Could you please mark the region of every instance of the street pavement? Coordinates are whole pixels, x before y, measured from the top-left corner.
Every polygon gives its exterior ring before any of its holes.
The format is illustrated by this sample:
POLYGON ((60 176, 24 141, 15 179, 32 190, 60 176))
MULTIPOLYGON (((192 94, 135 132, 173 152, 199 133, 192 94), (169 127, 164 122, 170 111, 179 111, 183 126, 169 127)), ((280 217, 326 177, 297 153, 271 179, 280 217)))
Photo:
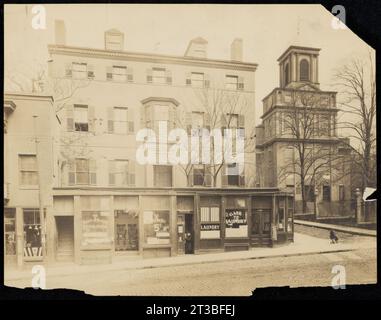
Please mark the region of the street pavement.
MULTIPOLYGON (((248 296, 256 288, 272 286, 330 286, 333 277, 332 268, 336 265, 341 265, 345 267, 347 284, 376 283, 376 238, 353 235, 347 233, 339 234, 340 244, 330 245, 327 230, 296 225, 295 242, 286 246, 271 248, 255 248, 251 251, 197 255, 189 255, 181 257, 157 259, 133 259, 126 261, 120 260, 111 265, 103 266, 74 266, 70 264, 47 269, 46 289, 65 288, 81 290, 93 295, 120 295, 199 296, 231 295, 248 296)), ((29 269, 22 272, 6 273, 5 285, 22 288, 31 286, 31 273, 29 269)))
MULTIPOLYGON (((127 270, 117 270, 101 272, 94 274, 90 273, 86 275, 80 274, 61 276, 52 276, 47 278, 47 288, 68 288, 81 290, 93 295, 166 296, 249 296, 255 288, 274 286, 288 286, 292 287, 309 286, 330 286, 333 277, 332 268, 336 265, 344 266, 346 273, 346 284, 367 284, 376 283, 376 248, 369 248, 360 250, 300 256, 281 257, 251 260, 231 261, 149 269, 127 270)), ((22 279, 13 281, 5 284, 19 287, 30 286, 29 281, 22 279)))

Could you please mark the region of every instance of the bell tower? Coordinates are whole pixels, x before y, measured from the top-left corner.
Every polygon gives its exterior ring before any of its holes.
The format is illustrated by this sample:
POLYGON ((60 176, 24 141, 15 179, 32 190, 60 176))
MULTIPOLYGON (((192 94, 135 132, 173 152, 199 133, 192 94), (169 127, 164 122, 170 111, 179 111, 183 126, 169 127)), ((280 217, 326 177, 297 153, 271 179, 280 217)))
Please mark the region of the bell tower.
POLYGON ((280 77, 280 88, 294 88, 296 89, 304 86, 307 84, 319 90, 318 67, 318 58, 320 49, 316 48, 297 46, 291 46, 278 58, 280 77))

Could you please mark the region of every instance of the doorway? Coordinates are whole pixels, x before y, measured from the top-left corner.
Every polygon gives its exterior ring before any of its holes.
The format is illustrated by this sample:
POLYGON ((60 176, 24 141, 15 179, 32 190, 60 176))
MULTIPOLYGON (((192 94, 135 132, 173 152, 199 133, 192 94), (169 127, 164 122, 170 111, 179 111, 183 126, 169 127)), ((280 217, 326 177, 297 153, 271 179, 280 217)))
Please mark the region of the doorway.
POLYGON ((134 251, 138 250, 138 215, 136 211, 115 210, 115 251, 123 252, 124 251, 134 251))
POLYGON ((194 254, 194 215, 192 214, 185 214, 185 225, 184 230, 185 228, 185 254, 194 254))
POLYGON ((57 236, 56 257, 57 261, 73 261, 74 257, 74 216, 55 216, 56 224, 57 236))

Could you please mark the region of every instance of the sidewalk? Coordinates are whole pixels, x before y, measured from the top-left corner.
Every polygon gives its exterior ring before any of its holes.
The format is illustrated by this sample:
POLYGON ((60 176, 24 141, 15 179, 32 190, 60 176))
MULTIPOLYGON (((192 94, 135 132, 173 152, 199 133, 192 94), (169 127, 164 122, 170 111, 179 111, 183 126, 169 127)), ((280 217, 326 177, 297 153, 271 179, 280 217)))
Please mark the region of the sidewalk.
MULTIPOLYGON (((347 251, 359 249, 364 246, 364 243, 360 244, 330 244, 329 240, 321 239, 302 234, 295 233, 294 243, 282 246, 271 248, 255 248, 245 251, 214 253, 195 255, 186 255, 164 258, 144 259, 140 257, 115 257, 113 264, 103 265, 79 265, 72 263, 57 263, 46 266, 46 276, 69 276, 75 274, 91 274, 99 272, 104 272, 116 270, 128 270, 165 267, 178 266, 194 264, 210 263, 228 261, 237 261, 242 260, 283 257, 347 251)), ((20 270, 5 270, 5 280, 12 280, 27 279, 32 277, 31 270, 32 266, 28 266, 20 270)), ((371 247, 376 244, 372 242, 365 244, 366 247, 371 247)))
POLYGON ((297 224, 313 227, 327 229, 327 230, 331 230, 331 229, 336 231, 358 235, 376 237, 377 235, 377 231, 375 230, 369 230, 360 228, 344 226, 330 224, 324 223, 315 222, 300 220, 294 220, 294 223, 297 224))

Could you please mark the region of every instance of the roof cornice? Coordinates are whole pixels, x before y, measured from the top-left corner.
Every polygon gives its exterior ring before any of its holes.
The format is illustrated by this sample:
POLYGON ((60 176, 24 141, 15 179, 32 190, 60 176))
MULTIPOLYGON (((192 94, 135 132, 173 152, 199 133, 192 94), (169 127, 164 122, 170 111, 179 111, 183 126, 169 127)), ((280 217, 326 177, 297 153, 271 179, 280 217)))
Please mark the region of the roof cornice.
POLYGON ((119 51, 114 51, 101 49, 58 45, 48 45, 48 50, 50 54, 57 54, 79 56, 83 56, 95 58, 118 60, 130 60, 134 61, 158 63, 169 64, 191 65, 201 67, 217 68, 255 72, 259 64, 253 63, 241 62, 225 60, 209 59, 190 57, 174 56, 170 55, 141 53, 137 52, 119 51))

